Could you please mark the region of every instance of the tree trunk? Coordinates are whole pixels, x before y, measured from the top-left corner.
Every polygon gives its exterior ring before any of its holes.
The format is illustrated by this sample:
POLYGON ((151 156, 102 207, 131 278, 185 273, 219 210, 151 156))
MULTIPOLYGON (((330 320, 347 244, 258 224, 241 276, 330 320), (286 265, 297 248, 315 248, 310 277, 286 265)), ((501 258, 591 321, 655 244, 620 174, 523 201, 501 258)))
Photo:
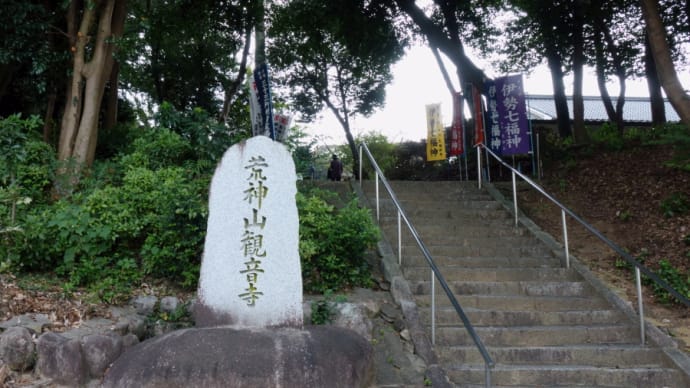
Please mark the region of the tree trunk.
POLYGON ((682 121, 690 131, 690 98, 683 88, 677 76, 666 37, 666 33, 658 11, 658 2, 654 0, 641 0, 643 15, 646 24, 649 43, 662 87, 682 121))
POLYGON ((251 27, 247 27, 245 34, 245 44, 243 49, 241 61, 235 81, 228 87, 224 90, 224 101, 219 120, 225 123, 228 119, 231 103, 233 99, 243 82, 246 71, 251 38, 251 27))
POLYGON ((561 58, 553 47, 547 48, 547 60, 551 74, 554 93, 554 100, 557 117, 558 129, 560 137, 564 139, 572 135, 572 132, 570 123, 569 110, 567 103, 567 98, 565 92, 565 86, 563 80, 564 76, 562 68, 561 58))
POLYGON ((466 83, 471 83, 483 91, 483 82, 489 78, 465 55, 463 47, 458 37, 449 35, 425 15, 424 11, 417 6, 414 0, 395 0, 395 2, 401 10, 407 14, 417 26, 428 40, 431 46, 438 47, 453 63, 456 67, 461 86, 466 83))
POLYGON ((594 22, 594 29, 595 27, 593 42, 595 50, 597 78, 597 83, 607 115, 610 121, 615 124, 617 129, 620 134, 624 132, 623 109, 625 98, 625 85, 626 79, 625 70, 623 67, 614 42, 611 36, 606 23, 598 17, 594 22), (616 107, 614 107, 606 85, 606 68, 607 66, 603 40, 605 40, 610 54, 613 58, 614 65, 619 82, 620 88, 620 92, 617 100, 616 107))
POLYGON ((573 135, 575 143, 582 144, 587 143, 587 135, 584 120, 583 83, 583 69, 585 61, 584 52, 584 32, 583 28, 584 20, 582 7, 584 6, 581 1, 575 1, 573 12, 574 16, 573 47, 573 71, 574 75, 573 86, 573 135))
POLYGON ((645 72, 650 99, 650 103, 652 118, 652 126, 660 126, 666 123, 665 107, 664 100, 654 60, 649 45, 649 41, 647 36, 645 36, 645 72))
POLYGON ((50 93, 48 96, 46 112, 44 117, 43 134, 43 141, 49 144, 53 145, 53 129, 54 121, 53 119, 57 97, 57 93, 50 93))
POLYGON ((118 96, 119 62, 114 61, 108 82, 109 87, 106 96, 106 104, 105 113, 103 119, 103 128, 106 132, 112 129, 117 125, 118 101, 118 96))
MULTIPOLYGON (((84 5, 80 26, 72 38, 73 43, 72 50, 74 54, 72 79, 68 91, 62 122, 58 154, 59 160, 65 162, 71 160, 76 164, 74 173, 61 169, 58 174, 69 175, 68 180, 72 185, 78 181, 78 175, 83 167, 88 167, 94 162, 100 109, 106 82, 110 75, 114 60, 112 56, 114 46, 110 41, 115 33, 122 33, 124 23, 126 1, 107 0, 94 6, 84 5), (94 40, 88 36, 90 29, 98 18, 97 34, 94 40), (87 51, 92 54, 90 60, 86 60, 87 51)), ((74 32, 78 13, 74 2, 72 2, 68 14, 69 30, 74 32)), ((65 191, 58 187, 58 195, 65 191)))
POLYGON ((73 154, 74 144, 81 115, 83 102, 83 90, 82 85, 83 77, 82 73, 85 63, 86 47, 88 40, 88 31, 90 30, 95 14, 95 10, 91 7, 86 7, 78 30, 76 29, 78 13, 76 1, 71 1, 67 18, 68 30, 74 33, 70 35, 71 45, 71 50, 73 53, 73 65, 71 81, 67 89, 67 97, 65 103, 65 107, 62 119, 60 136, 58 148, 58 160, 65 162, 73 158, 73 154))

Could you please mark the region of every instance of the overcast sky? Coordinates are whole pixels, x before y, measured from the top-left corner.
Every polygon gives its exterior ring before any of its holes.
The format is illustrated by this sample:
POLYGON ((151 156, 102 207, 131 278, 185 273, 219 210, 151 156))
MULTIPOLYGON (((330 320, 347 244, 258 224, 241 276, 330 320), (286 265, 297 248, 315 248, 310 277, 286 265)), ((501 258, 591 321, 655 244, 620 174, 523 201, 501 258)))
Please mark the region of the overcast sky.
MULTIPOLYGON (((351 124, 354 136, 372 131, 382 132, 391 141, 412 140, 416 141, 426 137, 425 104, 441 103, 444 124, 449 125, 452 118, 452 104, 450 95, 431 51, 428 47, 415 46, 411 48, 405 58, 394 66, 394 80, 386 89, 386 106, 368 118, 359 117, 351 124)), ((330 112, 323 112, 323 119, 306 126, 307 132, 310 136, 317 136, 328 144, 345 144, 344 130, 330 112)), ((552 94, 551 77, 545 65, 530 76, 523 79, 526 94, 552 94)), ((626 96, 648 96, 646 82, 642 80, 629 80, 626 84, 626 96)), ((583 86, 583 95, 600 95, 593 72, 586 72, 586 80, 583 86)), ((690 75, 680 74, 682 83, 686 88, 690 86, 690 75)), ((613 96, 618 95, 618 88, 615 82, 609 85, 609 93, 613 96)), ((487 66, 483 66, 486 74, 491 77, 502 77, 487 66)), ((565 80, 567 94, 572 94, 572 76, 565 80)), ((447 68, 451 75, 455 68, 449 64, 447 68)))

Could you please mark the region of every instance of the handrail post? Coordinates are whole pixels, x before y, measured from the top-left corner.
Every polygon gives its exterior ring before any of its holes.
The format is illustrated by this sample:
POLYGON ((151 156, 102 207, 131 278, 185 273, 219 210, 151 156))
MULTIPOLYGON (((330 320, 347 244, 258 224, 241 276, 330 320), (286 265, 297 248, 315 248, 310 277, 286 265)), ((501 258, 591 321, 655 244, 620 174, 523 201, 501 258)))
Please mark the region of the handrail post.
POLYGON ((565 210, 562 209, 561 213, 562 215, 563 238, 564 240, 564 247, 566 262, 566 268, 570 268, 569 246, 568 239, 568 235, 566 219, 566 214, 565 210))
POLYGON ((514 207, 515 223, 516 228, 518 225, 518 209, 517 196, 516 179, 516 175, 514 171, 512 173, 512 178, 513 198, 514 207))
POLYGON ((376 214, 377 222, 380 222, 380 209, 379 188, 379 177, 378 173, 376 174, 375 175, 375 187, 376 207, 376 214))
POLYGON ((436 320, 435 305, 435 277, 433 269, 429 272, 431 272, 431 318, 432 344, 435 345, 436 320))
POLYGON ((362 143, 360 143, 359 148, 359 177, 360 189, 362 186, 362 172, 363 152, 363 148, 362 143))
POLYGON ((482 187, 481 168, 481 146, 479 145, 476 147, 477 151, 477 167, 478 175, 477 179, 478 183, 478 188, 481 189, 482 187))
POLYGON ((399 266, 403 265, 402 264, 402 244, 401 217, 401 213, 402 212, 398 211, 397 216, 397 223, 398 243, 398 262, 399 266))
POLYGON ((642 293, 641 280, 641 276, 639 267, 635 267, 635 272, 637 293, 638 303, 638 308, 640 320, 640 328, 641 344, 644 345, 645 343, 645 332, 644 315, 642 293))

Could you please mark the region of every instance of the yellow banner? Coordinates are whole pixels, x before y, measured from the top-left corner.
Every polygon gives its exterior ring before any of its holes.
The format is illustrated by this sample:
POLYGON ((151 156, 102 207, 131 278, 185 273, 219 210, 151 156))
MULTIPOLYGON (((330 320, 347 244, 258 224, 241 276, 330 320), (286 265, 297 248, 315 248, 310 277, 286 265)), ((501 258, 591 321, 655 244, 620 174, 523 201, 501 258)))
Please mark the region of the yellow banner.
POLYGON ((445 133, 441 118, 441 104, 432 104, 426 105, 427 127, 427 142, 426 146, 427 154, 427 161, 437 161, 446 159, 445 133))

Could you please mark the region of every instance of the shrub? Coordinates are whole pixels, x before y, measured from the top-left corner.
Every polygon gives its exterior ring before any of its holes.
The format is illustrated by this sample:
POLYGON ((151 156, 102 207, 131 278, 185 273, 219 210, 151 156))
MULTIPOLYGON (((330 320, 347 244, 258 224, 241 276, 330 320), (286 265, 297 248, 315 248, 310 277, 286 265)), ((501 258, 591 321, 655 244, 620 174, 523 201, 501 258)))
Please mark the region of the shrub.
POLYGON ((354 199, 339 211, 317 196, 306 196, 298 193, 297 200, 300 216, 300 252, 304 287, 306 291, 323 293, 328 290, 337 290, 354 286, 369 286, 371 282, 370 270, 364 257, 365 251, 378 240, 378 230, 373 223, 368 210, 359 208, 354 199))
POLYGON ((624 145, 624 141, 623 137, 616 127, 610 123, 605 123, 598 129, 589 131, 589 135, 592 141, 595 145, 599 145, 610 150, 619 151, 623 149, 624 145))
MULTIPOLYGON (((690 278, 686 275, 681 273, 677 268, 673 267, 668 260, 660 260, 657 274, 672 287, 682 295, 686 297, 690 297, 690 278)), ((677 300, 665 289, 655 282, 653 282, 652 285, 653 291, 661 303, 670 303, 677 300)))
POLYGON ((680 192, 676 192, 668 196, 668 197, 661 201, 660 206, 664 216, 668 218, 675 216, 681 215, 685 214, 690 211, 690 200, 686 194, 680 192))

